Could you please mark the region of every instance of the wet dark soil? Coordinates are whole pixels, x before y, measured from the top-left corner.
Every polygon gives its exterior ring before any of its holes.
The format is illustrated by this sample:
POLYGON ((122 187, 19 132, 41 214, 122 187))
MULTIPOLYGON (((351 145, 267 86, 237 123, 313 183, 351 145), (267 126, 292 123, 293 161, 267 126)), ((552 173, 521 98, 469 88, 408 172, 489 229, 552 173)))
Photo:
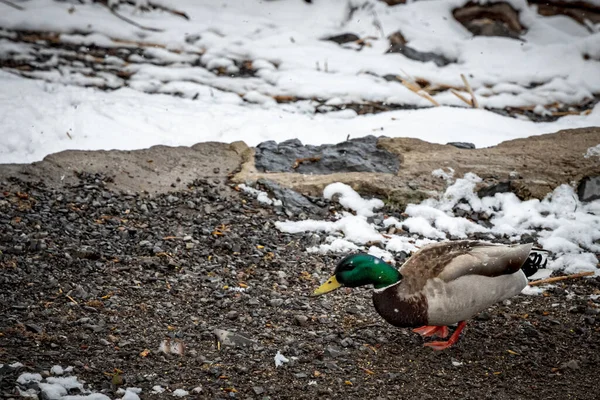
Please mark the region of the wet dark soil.
POLYGON ((600 374, 600 305, 600 283, 598 278, 564 281, 540 296, 519 296, 495 306, 470 321, 458 345, 439 353, 423 346, 423 339, 410 331, 385 324, 374 311, 368 289, 342 290, 328 296, 313 298, 309 294, 329 273, 339 257, 309 254, 305 250, 315 239, 311 234, 291 235, 278 232, 273 222, 287 218, 284 213, 233 190, 223 182, 203 180, 175 192, 154 197, 112 192, 105 189, 106 176, 81 174, 79 183, 58 191, 39 184, 11 183, 11 191, 0 192, 0 364, 23 363, 21 368, 0 368, 0 397, 17 398, 16 379, 22 372, 48 371, 53 365, 74 366, 74 373, 92 389, 117 399, 117 387, 142 387, 141 398, 164 398, 176 389, 190 390, 190 398, 225 399, 403 398, 512 399, 597 399, 599 394, 595 377, 600 374), (245 346, 217 345, 214 329, 242 334, 255 342, 245 346), (160 352, 163 340, 184 344, 183 355, 160 352), (290 361, 277 368, 273 359, 278 350, 290 361), (161 385, 168 392, 152 395, 154 385, 161 385), (115 368, 124 381, 114 380, 115 368))

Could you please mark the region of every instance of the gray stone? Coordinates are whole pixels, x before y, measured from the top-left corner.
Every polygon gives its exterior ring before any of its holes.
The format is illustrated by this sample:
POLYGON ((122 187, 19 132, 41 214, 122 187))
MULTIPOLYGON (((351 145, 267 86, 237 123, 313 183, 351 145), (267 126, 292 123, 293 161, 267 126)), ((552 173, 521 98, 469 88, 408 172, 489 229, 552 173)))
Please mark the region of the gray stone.
POLYGON ((263 186, 269 191, 278 199, 282 201, 284 207, 291 212, 296 215, 303 213, 303 211, 308 211, 317 214, 323 214, 325 210, 309 201, 306 197, 291 189, 284 187, 273 181, 261 178, 257 182, 263 186))
POLYGON ((512 185, 510 181, 502 182, 497 184, 480 189, 477 193, 480 198, 489 197, 493 197, 497 193, 506 193, 512 191, 512 185))
POLYGON ((588 202, 600 199, 600 176, 596 176, 592 177, 586 177, 581 180, 578 186, 577 190, 578 196, 581 201, 588 202))
POLYGON ((447 145, 451 145, 458 148, 463 149, 475 149, 476 147, 473 143, 465 142, 448 142, 447 145))
POLYGON ((433 61, 438 67, 443 67, 453 62, 442 55, 430 52, 422 52, 412 48, 403 44, 396 44, 391 46, 386 53, 398 53, 403 55, 408 58, 416 61, 425 62, 433 61))
POLYGON ((265 391, 263 387, 259 386, 254 386, 253 389, 254 393, 257 395, 263 394, 265 391))
POLYGON ((350 33, 345 33, 343 34, 335 35, 323 38, 322 40, 328 41, 332 41, 339 44, 343 44, 345 43, 358 41, 360 38, 356 34, 350 33))
POLYGON ((308 323, 308 317, 307 317, 303 315, 296 315, 295 318, 295 323, 300 326, 306 326, 308 323))
POLYGON ((270 300, 270 305, 274 307, 278 307, 282 305, 283 303, 283 299, 277 298, 275 298, 270 300))
POLYGON ((329 174, 339 172, 379 172, 396 174, 400 167, 400 161, 396 155, 377 146, 378 137, 373 136, 368 136, 361 138, 353 139, 333 145, 329 144, 318 146, 308 145, 304 146, 299 140, 293 139, 278 143, 272 141, 263 142, 256 147, 255 164, 258 171, 265 172, 295 172, 303 174, 329 174))

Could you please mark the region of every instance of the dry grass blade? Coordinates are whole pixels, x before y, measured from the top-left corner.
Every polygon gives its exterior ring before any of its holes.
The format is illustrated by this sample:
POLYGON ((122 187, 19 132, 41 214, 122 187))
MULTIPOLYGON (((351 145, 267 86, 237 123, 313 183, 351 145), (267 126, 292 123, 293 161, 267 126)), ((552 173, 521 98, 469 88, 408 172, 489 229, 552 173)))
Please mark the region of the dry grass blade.
POLYGON ((579 278, 587 276, 591 276, 595 274, 595 272, 591 271, 586 271, 588 272, 583 272, 565 276, 555 277, 540 280, 531 282, 530 281, 529 286, 535 286, 550 283, 564 280, 573 279, 579 278))
POLYGON ((473 107, 473 103, 468 99, 461 94, 456 90, 454 89, 450 89, 451 93, 453 94, 461 100, 471 107, 473 107))
POLYGON ((416 94, 426 99, 436 106, 440 106, 440 105, 433 97, 423 90, 420 86, 415 83, 414 83, 402 78, 400 78, 402 84, 410 90, 416 94))
POLYGON ((467 90, 471 96, 472 106, 474 108, 479 108, 479 105, 473 91, 464 74, 461 74, 461 78, 467 90))

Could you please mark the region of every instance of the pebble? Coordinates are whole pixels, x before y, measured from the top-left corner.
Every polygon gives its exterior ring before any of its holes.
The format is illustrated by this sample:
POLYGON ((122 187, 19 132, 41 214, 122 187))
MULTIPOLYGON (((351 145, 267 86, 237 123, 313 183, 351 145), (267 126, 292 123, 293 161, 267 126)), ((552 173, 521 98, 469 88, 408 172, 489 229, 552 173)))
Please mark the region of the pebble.
POLYGON ((278 307, 282 305, 284 301, 283 299, 279 298, 275 298, 270 300, 270 305, 274 307, 278 307))
POLYGON ((295 323, 300 326, 306 326, 308 323, 308 317, 307 317, 303 315, 295 315, 295 323))

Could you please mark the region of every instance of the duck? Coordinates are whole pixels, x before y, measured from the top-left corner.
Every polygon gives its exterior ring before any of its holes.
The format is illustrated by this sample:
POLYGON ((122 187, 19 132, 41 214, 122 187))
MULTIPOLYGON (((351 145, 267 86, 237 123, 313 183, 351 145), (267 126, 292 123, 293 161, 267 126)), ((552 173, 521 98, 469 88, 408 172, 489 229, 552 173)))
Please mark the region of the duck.
POLYGON ((447 340, 427 342, 423 345, 436 350, 443 350, 457 343, 468 320, 494 304, 518 295, 528 284, 528 277, 533 275, 544 264, 543 249, 534 249, 532 243, 509 245, 467 240, 459 240, 434 243, 423 246, 410 256, 398 270, 380 258, 364 253, 350 254, 339 261, 332 276, 312 292, 315 297, 343 287, 373 286, 373 304, 378 314, 391 325, 401 328, 413 328, 414 332, 426 337, 437 337, 444 340, 449 334, 449 326, 457 325, 453 333, 447 340))

